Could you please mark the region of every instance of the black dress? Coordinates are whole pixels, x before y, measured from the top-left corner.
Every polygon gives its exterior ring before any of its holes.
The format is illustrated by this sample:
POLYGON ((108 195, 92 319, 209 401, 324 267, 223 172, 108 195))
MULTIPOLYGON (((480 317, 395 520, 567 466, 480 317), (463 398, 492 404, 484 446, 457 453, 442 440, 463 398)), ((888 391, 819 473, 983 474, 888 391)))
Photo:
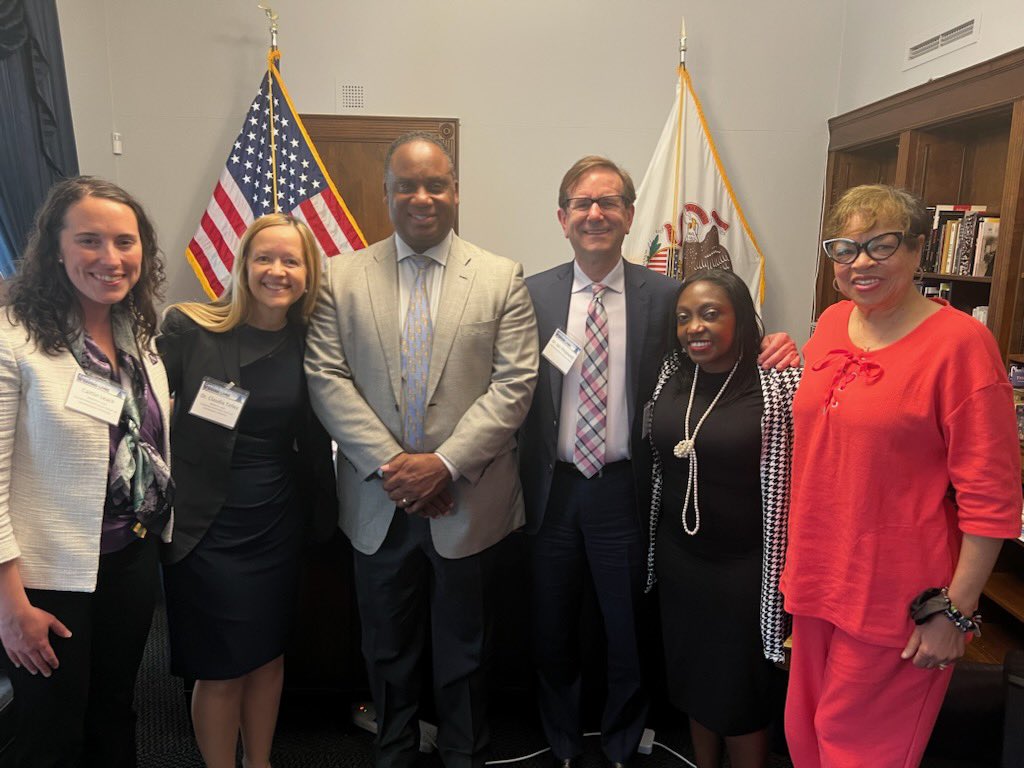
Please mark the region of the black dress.
POLYGON ((241 363, 239 386, 251 393, 239 418, 227 500, 201 540, 184 559, 164 569, 171 644, 171 673, 196 679, 230 679, 243 675, 278 657, 284 650, 296 597, 303 522, 298 508, 293 449, 295 426, 301 422, 305 386, 300 339, 288 329, 266 332, 245 325, 239 328, 241 363))
MULTIPOLYGON (((673 448, 682 438, 690 386, 677 375, 666 383, 653 411, 652 437, 664 463, 662 501, 656 540, 655 561, 662 620, 669 694, 673 704, 709 729, 723 735, 741 735, 765 728, 771 720, 778 670, 764 658, 759 627, 763 545, 760 477, 762 394, 756 375, 737 400, 719 401, 697 435, 700 529, 692 536, 685 532, 681 519, 690 459, 675 458, 673 448)), ((691 432, 728 376, 700 373, 690 421, 691 432)), ((687 525, 692 531, 696 520, 692 498, 687 513, 687 525)))

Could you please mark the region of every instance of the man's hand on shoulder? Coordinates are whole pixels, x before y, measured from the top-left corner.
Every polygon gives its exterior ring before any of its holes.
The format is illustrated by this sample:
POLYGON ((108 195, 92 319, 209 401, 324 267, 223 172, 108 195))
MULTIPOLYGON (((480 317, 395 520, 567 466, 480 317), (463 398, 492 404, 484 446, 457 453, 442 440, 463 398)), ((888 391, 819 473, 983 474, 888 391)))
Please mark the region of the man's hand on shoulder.
POLYGON ((771 334, 766 334, 763 340, 760 353, 757 360, 760 367, 766 370, 774 369, 781 370, 797 367, 801 364, 800 356, 795 343, 786 332, 771 334))
POLYGON ((454 506, 449 487, 452 477, 443 461, 434 453, 401 453, 382 467, 384 489, 395 504, 411 514, 417 514, 427 517, 437 517, 449 513, 454 506))

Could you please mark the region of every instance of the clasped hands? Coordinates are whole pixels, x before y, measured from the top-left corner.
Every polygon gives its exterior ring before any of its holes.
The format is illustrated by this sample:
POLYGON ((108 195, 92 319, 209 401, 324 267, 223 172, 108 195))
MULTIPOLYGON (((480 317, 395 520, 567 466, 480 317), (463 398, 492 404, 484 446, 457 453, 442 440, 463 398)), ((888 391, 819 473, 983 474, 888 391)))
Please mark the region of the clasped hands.
POLYGON ((451 475, 444 463, 435 453, 401 453, 382 466, 383 487, 392 501, 409 514, 414 514, 427 518, 436 518, 449 514, 455 505, 451 490, 451 475))

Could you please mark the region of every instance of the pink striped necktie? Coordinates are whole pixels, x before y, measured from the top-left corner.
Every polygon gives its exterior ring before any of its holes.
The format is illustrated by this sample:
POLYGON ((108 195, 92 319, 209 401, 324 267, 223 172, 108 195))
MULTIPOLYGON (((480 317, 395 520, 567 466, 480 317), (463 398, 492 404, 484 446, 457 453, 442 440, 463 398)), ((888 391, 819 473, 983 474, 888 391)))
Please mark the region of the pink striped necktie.
POLYGON ((592 283, 593 296, 588 307, 585 335, 584 356, 581 371, 578 418, 574 451, 574 463, 585 477, 590 478, 599 472, 605 463, 608 371, 609 350, 607 313, 603 303, 603 296, 608 287, 598 283, 592 283))

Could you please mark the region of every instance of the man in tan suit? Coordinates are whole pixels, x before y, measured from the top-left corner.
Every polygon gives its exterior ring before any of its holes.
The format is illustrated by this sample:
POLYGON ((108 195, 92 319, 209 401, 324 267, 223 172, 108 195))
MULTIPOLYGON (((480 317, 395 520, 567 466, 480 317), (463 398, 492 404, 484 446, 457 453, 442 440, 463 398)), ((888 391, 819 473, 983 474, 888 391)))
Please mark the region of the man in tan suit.
POLYGON ((422 655, 430 632, 435 702, 439 718, 438 749, 447 768, 481 766, 487 738, 482 670, 487 651, 487 586, 494 545, 525 522, 514 435, 530 406, 538 368, 537 326, 520 265, 463 241, 451 231, 459 198, 454 166, 443 145, 425 133, 400 137, 387 152, 384 190, 395 235, 354 254, 332 259, 308 333, 306 367, 313 408, 337 444, 340 524, 355 548, 355 580, 363 631, 362 645, 377 713, 376 766, 405 768, 416 760, 422 655))

